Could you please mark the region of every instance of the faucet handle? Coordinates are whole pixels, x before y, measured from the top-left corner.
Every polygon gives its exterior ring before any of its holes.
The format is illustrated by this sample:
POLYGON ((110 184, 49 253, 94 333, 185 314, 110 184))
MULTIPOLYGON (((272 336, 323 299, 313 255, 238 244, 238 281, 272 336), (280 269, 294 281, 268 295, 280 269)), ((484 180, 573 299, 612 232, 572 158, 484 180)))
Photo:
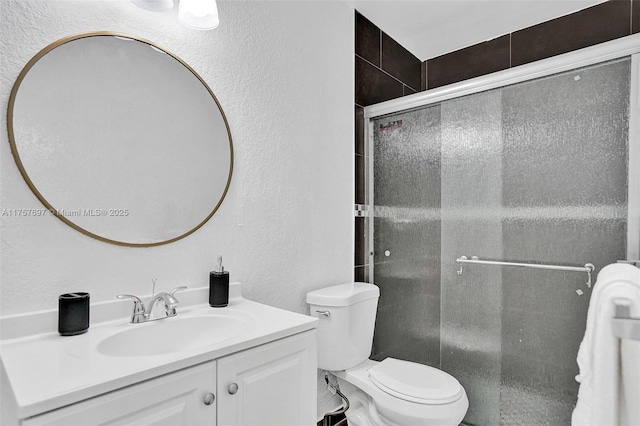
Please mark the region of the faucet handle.
POLYGON ((181 291, 183 291, 187 289, 189 287, 185 286, 181 286, 176 288, 175 288, 168 292, 171 296, 174 296, 176 292, 181 291))
POLYGON ((145 310, 144 305, 140 298, 134 295, 126 294, 120 294, 116 296, 119 300, 129 299, 133 299, 134 305, 131 317, 131 323, 136 323, 143 322, 142 319, 144 315, 145 310))
POLYGON ((116 298, 122 300, 127 299, 131 299, 134 301, 134 305, 141 304, 143 304, 142 303, 141 299, 134 295, 126 294, 120 294, 116 296, 116 298))
POLYGON ((172 299, 171 301, 171 305, 168 304, 166 300, 165 299, 166 309, 166 315, 169 317, 177 315, 176 308, 176 307, 179 302, 174 296, 176 292, 181 291, 187 289, 187 286, 182 286, 175 288, 168 292, 168 296, 172 299))

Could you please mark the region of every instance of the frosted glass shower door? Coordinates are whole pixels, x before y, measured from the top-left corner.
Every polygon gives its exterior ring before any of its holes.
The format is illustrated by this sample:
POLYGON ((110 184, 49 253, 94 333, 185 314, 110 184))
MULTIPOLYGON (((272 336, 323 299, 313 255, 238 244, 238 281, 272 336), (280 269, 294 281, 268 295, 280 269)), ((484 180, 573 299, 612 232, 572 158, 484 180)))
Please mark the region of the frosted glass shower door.
POLYGON ((497 425, 499 420, 501 366, 502 270, 498 268, 477 268, 460 276, 455 273, 457 266, 454 260, 463 255, 499 259, 503 258, 502 241, 502 125, 501 121, 502 99, 500 89, 452 100, 442 103, 442 172, 442 209, 441 330, 441 368, 455 376, 464 386, 470 400, 470 406, 465 420, 476 425, 497 425))
POLYGON ((464 255, 504 261, 581 266, 590 261, 599 268, 626 257, 630 60, 626 58, 428 105, 424 107, 374 119, 373 124, 374 263, 372 280, 382 288, 374 341, 374 358, 396 357, 439 367, 455 376, 465 387, 471 404, 464 422, 474 425, 568 425, 577 396, 576 354, 583 335, 591 290, 586 285, 586 275, 580 273, 466 264, 463 276, 457 276, 455 259, 464 255))
MULTIPOLYGON (((591 261, 597 267, 596 274, 603 266, 626 258, 630 59, 623 59, 507 87, 502 90, 503 118, 502 250, 506 259, 579 266, 591 261)), ((547 424, 568 426, 577 396, 577 350, 584 334, 587 309, 591 290, 586 287, 584 274, 567 272, 505 268, 502 273, 502 345, 500 415, 501 424, 516 425, 547 424)))
POLYGON ((374 138, 374 187, 376 203, 374 207, 374 254, 375 282, 380 288, 381 296, 379 300, 374 341, 374 358, 381 359, 390 356, 435 366, 440 365, 440 224, 440 107, 438 105, 388 117, 377 123, 374 138))

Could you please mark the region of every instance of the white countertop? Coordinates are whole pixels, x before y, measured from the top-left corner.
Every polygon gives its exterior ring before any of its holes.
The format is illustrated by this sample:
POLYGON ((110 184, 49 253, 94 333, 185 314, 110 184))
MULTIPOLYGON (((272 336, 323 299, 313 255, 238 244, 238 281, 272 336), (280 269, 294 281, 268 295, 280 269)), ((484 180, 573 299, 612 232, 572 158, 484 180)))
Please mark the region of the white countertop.
POLYGON ((158 321, 166 321, 208 314, 249 317, 249 325, 236 336, 214 344, 167 354, 137 357, 120 357, 103 355, 95 349, 98 343, 108 337, 121 331, 146 324, 131 324, 128 317, 92 324, 87 333, 76 336, 61 336, 54 332, 40 334, 0 341, 0 354, 17 404, 18 418, 25 418, 67 405, 155 377, 285 337, 315 328, 317 319, 250 301, 239 297, 234 297, 226 308, 212 308, 206 303, 177 308, 178 316, 158 321))

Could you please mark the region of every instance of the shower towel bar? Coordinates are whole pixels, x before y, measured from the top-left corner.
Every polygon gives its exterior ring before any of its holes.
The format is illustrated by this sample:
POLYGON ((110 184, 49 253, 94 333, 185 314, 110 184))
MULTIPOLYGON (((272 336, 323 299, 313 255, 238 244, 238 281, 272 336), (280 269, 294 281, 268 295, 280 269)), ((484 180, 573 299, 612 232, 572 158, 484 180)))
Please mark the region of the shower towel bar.
POLYGON ((640 341, 640 318, 632 318, 630 312, 631 300, 624 298, 626 299, 618 299, 614 300, 615 308, 615 316, 612 320, 612 329, 615 336, 621 339, 628 339, 640 341))
POLYGON ((588 263, 581 267, 568 266, 525 263, 520 263, 486 260, 480 260, 476 255, 469 258, 465 256, 460 256, 456 261, 460 267, 457 271, 457 275, 462 275, 463 271, 463 264, 466 263, 471 264, 492 265, 499 266, 520 267, 553 270, 563 271, 586 272, 588 275, 587 285, 590 289, 592 283, 592 279, 591 275, 595 268, 594 264, 588 263))

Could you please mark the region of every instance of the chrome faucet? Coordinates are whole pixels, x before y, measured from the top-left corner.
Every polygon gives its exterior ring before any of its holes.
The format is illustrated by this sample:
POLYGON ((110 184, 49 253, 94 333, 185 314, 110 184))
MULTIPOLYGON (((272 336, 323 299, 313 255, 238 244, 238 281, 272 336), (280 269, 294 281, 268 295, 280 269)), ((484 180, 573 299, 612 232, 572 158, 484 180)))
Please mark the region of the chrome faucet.
POLYGON ((132 323, 141 323, 171 317, 177 315, 176 308, 179 302, 174 296, 176 292, 188 289, 185 285, 174 289, 168 292, 163 292, 153 295, 146 308, 141 299, 136 296, 128 294, 121 294, 117 295, 117 299, 132 299, 134 303, 133 309, 130 321, 132 323), (165 311, 165 317, 150 318, 154 307, 161 299, 164 303, 165 311))

